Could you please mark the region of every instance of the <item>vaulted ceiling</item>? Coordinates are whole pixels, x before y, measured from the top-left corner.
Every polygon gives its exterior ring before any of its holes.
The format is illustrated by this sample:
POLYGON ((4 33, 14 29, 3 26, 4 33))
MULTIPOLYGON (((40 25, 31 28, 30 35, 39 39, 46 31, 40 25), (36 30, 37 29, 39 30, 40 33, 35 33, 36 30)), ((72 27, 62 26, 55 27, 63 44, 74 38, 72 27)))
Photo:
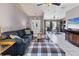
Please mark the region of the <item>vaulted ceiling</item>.
POLYGON ((65 13, 71 9, 79 5, 78 3, 61 3, 61 5, 59 6, 52 5, 48 6, 47 4, 42 4, 44 5, 37 6, 37 3, 21 3, 18 5, 20 5, 24 12, 28 14, 30 16, 41 16, 41 15, 46 13, 47 15, 47 13, 50 14, 51 13, 55 15, 60 15, 61 13, 65 13))

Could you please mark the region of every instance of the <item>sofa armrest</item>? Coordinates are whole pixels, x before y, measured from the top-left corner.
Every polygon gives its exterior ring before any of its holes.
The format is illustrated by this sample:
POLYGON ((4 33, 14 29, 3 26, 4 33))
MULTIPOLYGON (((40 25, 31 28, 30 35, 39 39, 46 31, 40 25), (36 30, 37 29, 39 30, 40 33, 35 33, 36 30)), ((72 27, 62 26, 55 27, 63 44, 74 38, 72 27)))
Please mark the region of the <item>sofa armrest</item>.
POLYGON ((13 38, 15 39, 11 39, 14 41, 19 44, 20 44, 24 43, 24 39, 20 38, 13 38))

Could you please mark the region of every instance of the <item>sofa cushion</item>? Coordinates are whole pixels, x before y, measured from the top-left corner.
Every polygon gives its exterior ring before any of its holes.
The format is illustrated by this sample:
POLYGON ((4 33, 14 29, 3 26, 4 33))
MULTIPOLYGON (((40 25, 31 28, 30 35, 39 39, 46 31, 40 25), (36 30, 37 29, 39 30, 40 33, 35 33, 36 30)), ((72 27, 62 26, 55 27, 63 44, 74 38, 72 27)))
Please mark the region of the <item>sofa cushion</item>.
POLYGON ((18 35, 16 31, 8 31, 10 32, 5 32, 0 35, 2 35, 6 37, 6 38, 10 38, 10 35, 18 35))
POLYGON ((1 35, 6 37, 4 39, 10 38, 8 33, 6 32, 1 34, 1 35))
POLYGON ((24 41, 25 40, 16 35, 10 35, 10 38, 18 40, 21 40, 23 43, 24 41))
POLYGON ((19 29, 18 34, 21 38, 24 36, 25 36, 25 31, 24 30, 20 30, 19 29))
POLYGON ((13 35, 18 35, 17 31, 11 31, 10 33, 9 31, 9 36, 10 34, 13 35))
POLYGON ((21 38, 19 36, 15 35, 10 35, 10 38, 14 39, 15 38, 21 38))

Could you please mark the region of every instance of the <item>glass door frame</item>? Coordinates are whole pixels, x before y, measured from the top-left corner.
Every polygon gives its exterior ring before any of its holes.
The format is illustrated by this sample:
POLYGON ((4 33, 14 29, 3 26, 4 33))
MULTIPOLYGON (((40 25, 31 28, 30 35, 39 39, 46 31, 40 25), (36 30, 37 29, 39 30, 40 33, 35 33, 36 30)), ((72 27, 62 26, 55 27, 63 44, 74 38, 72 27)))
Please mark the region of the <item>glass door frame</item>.
POLYGON ((44 34, 46 32, 45 27, 46 29, 46 24, 45 26, 46 21, 51 21, 49 22, 56 21, 57 22, 57 26, 59 26, 59 32, 60 30, 60 24, 61 20, 44 20, 44 34), (58 25, 58 23, 59 23, 59 24, 58 25))

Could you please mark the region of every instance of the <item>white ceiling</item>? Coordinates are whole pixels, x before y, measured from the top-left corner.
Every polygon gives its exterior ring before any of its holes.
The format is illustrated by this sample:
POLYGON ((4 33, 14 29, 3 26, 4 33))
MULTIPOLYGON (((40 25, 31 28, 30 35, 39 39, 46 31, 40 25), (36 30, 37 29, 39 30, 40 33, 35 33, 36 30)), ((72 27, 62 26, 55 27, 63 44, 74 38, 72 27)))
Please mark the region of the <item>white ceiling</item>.
POLYGON ((60 14, 64 12, 66 13, 66 12, 75 7, 79 5, 78 3, 61 3, 61 5, 60 6, 50 5, 48 8, 47 4, 44 4, 40 6, 36 6, 38 5, 35 3, 21 3, 20 5, 21 7, 24 11, 26 13, 30 16, 40 16, 44 13, 46 13, 51 14, 49 13, 56 14, 54 15, 60 14))
POLYGON ((42 9, 39 7, 35 5, 37 4, 29 3, 23 3, 19 5, 21 6, 21 7, 29 16, 33 16, 36 15, 37 16, 42 15, 42 9))
POLYGON ((79 3, 62 3, 61 8, 64 7, 63 9, 67 12, 68 11, 71 9, 76 7, 79 6, 79 3))

